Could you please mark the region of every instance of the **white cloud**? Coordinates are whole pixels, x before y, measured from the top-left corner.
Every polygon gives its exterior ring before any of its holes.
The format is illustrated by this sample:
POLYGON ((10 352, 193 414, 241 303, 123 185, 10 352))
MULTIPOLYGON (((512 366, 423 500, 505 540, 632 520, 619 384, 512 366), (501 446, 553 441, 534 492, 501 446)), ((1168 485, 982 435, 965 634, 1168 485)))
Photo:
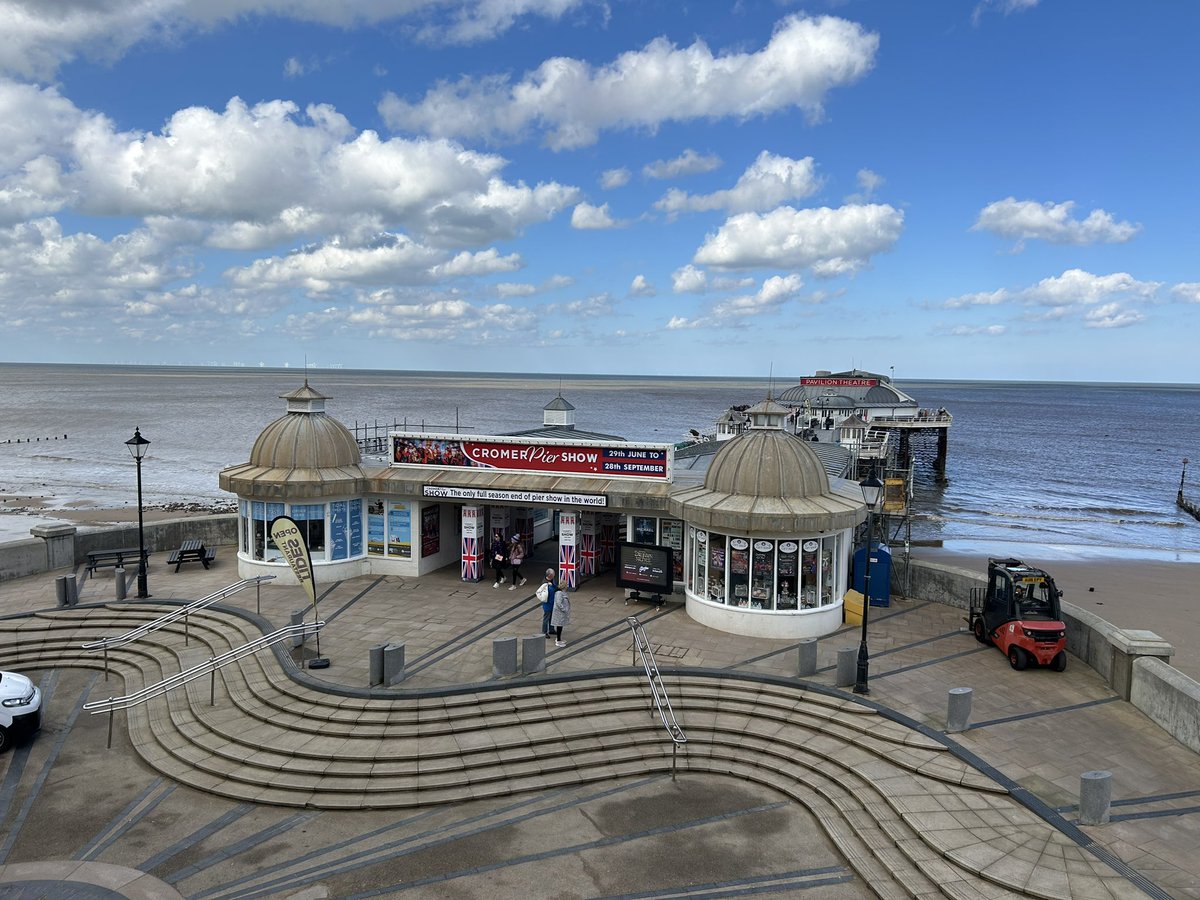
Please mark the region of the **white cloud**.
POLYGON ((503 298, 507 298, 524 297, 534 295, 537 291, 537 287, 532 284, 510 283, 500 283, 495 286, 496 293, 503 298))
POLYGON ((889 205, 869 205, 797 210, 787 205, 765 214, 743 213, 727 220, 715 234, 710 234, 695 254, 693 262, 729 268, 762 267, 792 269, 810 268, 814 274, 823 277, 858 271, 868 263, 873 255, 891 249, 900 236, 904 214, 889 205))
POLYGON ((566 12, 587 6, 588 0, 359 0, 206 0, 192 3, 171 0, 0 0, 0 21, 4 22, 4 41, 0 43, 0 70, 38 78, 49 78, 61 64, 82 56, 103 61, 118 59, 129 48, 143 42, 168 43, 189 31, 214 27, 252 16, 272 16, 345 28, 406 19, 414 24, 421 39, 464 44, 493 39, 529 15, 559 20, 566 12))
POLYGON ((1051 307, 1095 305, 1106 301, 1115 296, 1138 300, 1151 299, 1161 287, 1161 283, 1139 281, 1127 273, 1115 273, 1107 275, 1097 275, 1078 269, 1069 269, 1061 275, 1046 278, 1022 292, 1022 298, 1029 303, 1051 307))
POLYGON ((631 174, 629 169, 623 167, 606 170, 601 174, 600 182, 602 189, 615 189, 625 186, 630 180, 631 174))
POLYGON ((578 200, 579 189, 553 182, 531 186, 499 177, 506 160, 443 140, 382 139, 372 131, 357 132, 334 108, 315 104, 301 113, 294 103, 277 100, 249 106, 236 97, 220 112, 197 106, 176 111, 158 133, 118 132, 105 117, 82 113, 52 90, 39 90, 0 81, 0 195, 10 219, 56 211, 69 201, 74 209, 93 215, 186 217, 211 223, 211 246, 252 250, 332 232, 347 234, 406 229, 424 241, 442 246, 477 246, 516 236, 528 225, 548 220, 578 200))
POLYGON ((296 57, 290 57, 284 62, 283 73, 285 78, 295 78, 303 76, 308 70, 306 66, 296 57))
POLYGON ((689 148, 676 158, 668 160, 658 160, 644 166, 642 172, 644 177, 655 179, 667 179, 709 172, 718 168, 721 164, 721 158, 714 154, 702 155, 689 148))
POLYGON ((971 230, 991 232, 1001 237, 1016 241, 1019 250, 1028 239, 1043 240, 1053 244, 1084 245, 1102 242, 1121 243, 1131 240, 1140 230, 1141 226, 1125 221, 1117 222, 1110 213, 1100 209, 1093 210, 1084 220, 1072 219, 1071 213, 1075 205, 1073 201, 1040 203, 1030 200, 1018 201, 1013 196, 990 204, 983 209, 971 230))
POLYGON ((973 326, 963 325, 955 326, 945 330, 944 333, 958 337, 980 336, 999 336, 1005 334, 1008 329, 1006 325, 993 324, 991 325, 973 326))
MULTIPOLYGON (((1147 316, 1136 307, 1154 302, 1162 283, 1139 281, 1126 272, 1098 275, 1079 269, 1071 269, 1019 290, 999 289, 995 291, 961 295, 946 301, 943 306, 949 309, 962 309, 1010 303, 1023 308, 1022 319, 1050 322, 1076 319, 1089 328, 1107 328, 1124 327, 1142 322, 1147 316)), ((1185 295, 1187 285, 1178 285, 1171 291, 1185 295)))
POLYGON ((613 219, 610 213, 608 204, 606 203, 598 207, 585 202, 580 202, 575 207, 572 213, 571 222, 572 227, 581 230, 603 230, 619 227, 621 223, 613 219))
POLYGON ((1195 282, 1191 283, 1180 283, 1171 288, 1171 293, 1186 302, 1195 303, 1200 303, 1200 283, 1195 282))
POLYGON ((980 292, 965 294, 949 299, 942 305, 946 308, 965 308, 977 306, 992 306, 1002 304, 1010 299, 1010 293, 1003 288, 990 292, 980 292))
POLYGON ((1137 310, 1125 307, 1118 303, 1112 302, 1089 310, 1084 314, 1085 326, 1093 328, 1114 328, 1125 327, 1142 322, 1145 318, 1144 314, 1137 310))
POLYGON ((672 289, 674 293, 703 293, 707 288, 707 273, 689 264, 678 269, 672 275, 672 289))
POLYGON ((803 286, 803 282, 797 274, 790 274, 786 276, 773 276, 765 280, 760 288, 755 294, 741 296, 722 301, 713 307, 712 316, 716 321, 748 317, 778 310, 790 300, 794 299, 803 286))
POLYGON ((702 323, 696 320, 693 320, 686 317, 674 316, 668 322, 666 326, 667 330, 680 330, 701 327, 702 323))
POLYGON ((972 15, 973 24, 978 25, 984 15, 989 11, 995 10, 1005 16, 1015 13, 1024 12, 1037 6, 1040 0, 981 0, 974 9, 972 15))
POLYGON ((788 201, 807 197, 818 189, 820 181, 815 175, 813 158, 809 157, 797 160, 762 151, 756 159, 742 174, 733 188, 704 195, 692 195, 676 189, 671 190, 655 204, 656 208, 672 214, 684 211, 703 211, 721 209, 733 213, 768 210, 788 201))
POLYGON ((655 128, 664 123, 731 117, 741 119, 797 108, 805 111, 811 120, 820 120, 826 96, 832 89, 857 81, 873 67, 879 37, 842 18, 792 15, 779 22, 768 44, 758 52, 715 54, 700 40, 681 50, 662 37, 597 69, 582 60, 561 57, 549 59, 514 85, 503 74, 439 84, 415 104, 389 93, 378 106, 381 115, 392 128, 439 136, 523 139, 530 129, 544 129, 546 144, 557 150, 594 144, 601 130, 619 128, 655 128))
POLYGON ((611 315, 614 307, 613 298, 606 293, 579 300, 573 301, 565 305, 567 312, 574 318, 601 318, 611 315))
POLYGON ((870 202, 885 182, 884 178, 870 169, 862 168, 857 173, 856 180, 859 190, 845 198, 845 203, 856 204, 870 202))
POLYGON ((248 266, 228 270, 225 275, 235 286, 247 289, 299 287, 312 294, 323 294, 348 284, 375 285, 398 284, 406 285, 427 284, 444 280, 515 271, 521 266, 520 258, 515 254, 503 257, 494 249, 473 253, 464 251, 450 258, 441 251, 415 242, 405 235, 383 234, 369 245, 348 245, 336 237, 321 245, 279 257, 257 259, 248 266))
POLYGON ((628 292, 629 296, 653 297, 657 293, 655 287, 648 281, 644 275, 638 274, 631 282, 628 292))

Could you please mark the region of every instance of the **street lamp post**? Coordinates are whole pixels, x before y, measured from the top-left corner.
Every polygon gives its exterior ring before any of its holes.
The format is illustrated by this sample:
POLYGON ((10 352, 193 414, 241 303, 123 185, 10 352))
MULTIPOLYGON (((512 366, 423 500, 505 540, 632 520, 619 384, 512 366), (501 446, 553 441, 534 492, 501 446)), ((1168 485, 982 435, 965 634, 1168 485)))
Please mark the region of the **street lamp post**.
POLYGON ((144 534, 141 463, 150 442, 140 435, 140 428, 136 427, 133 437, 125 443, 128 447, 136 463, 137 473, 139 548, 139 559, 137 579, 137 598, 142 599, 148 598, 146 560, 144 534))
POLYGON ((856 682, 852 691, 859 694, 868 694, 869 658, 867 642, 868 612, 870 608, 870 574, 873 533, 873 518, 882 496, 884 486, 873 471, 860 485, 867 510, 866 550, 864 572, 864 588, 861 636, 858 655, 856 682))

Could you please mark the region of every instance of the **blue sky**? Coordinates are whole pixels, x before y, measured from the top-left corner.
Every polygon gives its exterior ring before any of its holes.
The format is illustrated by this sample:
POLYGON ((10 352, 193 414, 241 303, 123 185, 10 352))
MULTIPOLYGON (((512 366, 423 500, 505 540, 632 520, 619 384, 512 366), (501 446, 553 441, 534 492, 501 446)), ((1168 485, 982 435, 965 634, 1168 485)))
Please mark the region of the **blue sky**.
POLYGON ((1192 382, 1200 297, 1195 165, 1200 68, 1193 63, 1200 4, 1033 0, 696 3, 572 0, 0 0, 0 297, 6 361, 250 365, 534 372, 781 376, 857 366, 897 377, 1192 382))

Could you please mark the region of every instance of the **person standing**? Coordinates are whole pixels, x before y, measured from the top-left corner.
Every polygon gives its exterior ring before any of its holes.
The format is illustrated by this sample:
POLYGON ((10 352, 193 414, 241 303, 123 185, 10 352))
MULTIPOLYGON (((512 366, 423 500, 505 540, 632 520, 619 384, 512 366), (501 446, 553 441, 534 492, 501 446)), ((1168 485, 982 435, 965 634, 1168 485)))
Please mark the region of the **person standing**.
POLYGON ((554 601, 557 588, 555 581, 555 572, 552 568, 546 570, 544 582, 539 587, 536 593, 536 597, 540 601, 542 610, 542 635, 547 638, 551 637, 551 626, 550 622, 554 606, 554 601))
POLYGON ((494 571, 494 581, 493 588, 498 588, 504 579, 504 568, 507 557, 507 547, 502 537, 501 532, 497 530, 493 535, 493 539, 490 550, 490 564, 494 571))
POLYGON ((521 575, 520 567, 524 559, 523 544, 520 533, 514 533, 511 538, 511 544, 508 551, 508 558, 511 569, 512 583, 508 589, 512 592, 518 585, 518 578, 520 585, 524 585, 527 579, 521 575))
POLYGON ((550 624, 555 629, 556 647, 561 648, 567 646, 562 637, 564 627, 569 624, 570 616, 570 604, 567 580, 564 578, 559 582, 558 587, 554 594, 554 598, 550 624))

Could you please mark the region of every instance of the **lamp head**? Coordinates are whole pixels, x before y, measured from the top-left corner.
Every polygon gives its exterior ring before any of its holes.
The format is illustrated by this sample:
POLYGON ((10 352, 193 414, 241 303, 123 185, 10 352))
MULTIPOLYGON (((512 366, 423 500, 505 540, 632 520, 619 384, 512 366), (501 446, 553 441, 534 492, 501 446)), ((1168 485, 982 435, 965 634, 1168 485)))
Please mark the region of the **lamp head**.
POLYGON ((150 441, 141 436, 139 427, 135 427, 134 436, 125 442, 130 451, 133 458, 140 461, 144 456, 149 445, 150 441))
POLYGON ((882 496, 884 485, 873 472, 867 478, 860 482, 860 486, 866 506, 869 510, 873 511, 877 510, 882 496))

